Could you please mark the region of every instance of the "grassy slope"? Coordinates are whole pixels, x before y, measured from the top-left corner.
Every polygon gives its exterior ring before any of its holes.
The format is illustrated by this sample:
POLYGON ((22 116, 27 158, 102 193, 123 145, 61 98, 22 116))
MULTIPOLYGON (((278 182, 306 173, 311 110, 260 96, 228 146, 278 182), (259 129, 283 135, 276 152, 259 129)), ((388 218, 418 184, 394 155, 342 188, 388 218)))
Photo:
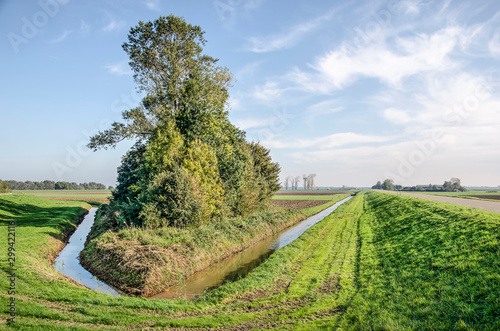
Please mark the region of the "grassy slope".
MULTIPOLYGON (((270 258, 242 280, 224 285, 194 301, 177 300, 171 301, 124 297, 118 298, 72 286, 63 278, 41 284, 38 279, 44 269, 54 277, 56 273, 45 266, 43 259, 38 259, 33 271, 38 277, 27 278, 18 301, 18 315, 17 328, 24 330, 44 328, 58 330, 81 330, 94 328, 120 330, 127 328, 170 327, 229 328, 330 329, 340 327, 344 329, 498 329, 500 325, 500 282, 498 232, 500 215, 462 207, 456 207, 404 196, 396 196, 378 193, 360 194, 304 233, 301 237, 273 254, 270 258)), ((47 234, 31 235, 29 231, 25 234, 34 247, 51 237, 47 234)), ((7 299, 2 287, 0 294, 3 303, 7 299)), ((57 231, 56 222, 51 227, 52 231, 57 231)), ((0 311, 7 311, 2 303, 0 311)))
POLYGON ((197 271, 202 270, 221 259, 243 250, 268 236, 278 232, 333 204, 347 196, 338 194, 331 197, 331 201, 320 206, 296 212, 271 212, 261 213, 245 219, 240 218, 210 223, 196 229, 183 229, 170 227, 158 229, 128 228, 115 232, 107 232, 101 233, 105 228, 98 219, 90 234, 95 238, 90 241, 81 255, 81 260, 84 266, 98 277, 128 293, 136 295, 150 296, 161 292, 197 271))

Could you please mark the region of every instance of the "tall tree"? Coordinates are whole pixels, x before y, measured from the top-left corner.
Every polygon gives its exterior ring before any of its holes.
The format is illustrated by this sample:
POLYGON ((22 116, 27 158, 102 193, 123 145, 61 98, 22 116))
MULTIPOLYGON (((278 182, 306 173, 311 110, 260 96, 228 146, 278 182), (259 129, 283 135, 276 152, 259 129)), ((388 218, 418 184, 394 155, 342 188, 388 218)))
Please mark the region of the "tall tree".
POLYGON ((128 41, 122 45, 130 60, 129 64, 134 72, 134 78, 138 85, 138 89, 147 93, 140 106, 123 112, 124 123, 115 122, 110 129, 99 133, 91 138, 88 147, 94 150, 111 147, 115 147, 117 143, 125 139, 134 139, 143 140, 152 136, 156 128, 172 118, 176 120, 182 134, 211 129, 221 131, 225 129, 228 121, 225 105, 232 76, 227 69, 217 66, 217 60, 201 53, 205 44, 204 33, 199 26, 188 25, 183 18, 170 15, 166 17, 163 16, 153 22, 141 22, 129 32, 128 41))
POLYGON ((227 69, 217 66, 217 60, 202 53, 205 44, 204 33, 200 27, 186 23, 184 19, 171 15, 161 17, 153 22, 141 22, 130 30, 127 41, 122 47, 128 55, 138 88, 146 94, 138 107, 122 112, 124 123, 113 123, 111 128, 91 137, 88 147, 95 150, 113 147, 123 139, 136 139, 136 145, 126 154, 118 171, 118 185, 113 193, 113 200, 110 210, 117 224, 130 223, 153 227, 168 225, 198 225, 220 215, 243 215, 250 212, 279 189, 278 176, 280 169, 278 164, 272 162, 268 150, 258 144, 245 141, 245 133, 234 126, 229 120, 227 108, 228 90, 232 77, 227 69))

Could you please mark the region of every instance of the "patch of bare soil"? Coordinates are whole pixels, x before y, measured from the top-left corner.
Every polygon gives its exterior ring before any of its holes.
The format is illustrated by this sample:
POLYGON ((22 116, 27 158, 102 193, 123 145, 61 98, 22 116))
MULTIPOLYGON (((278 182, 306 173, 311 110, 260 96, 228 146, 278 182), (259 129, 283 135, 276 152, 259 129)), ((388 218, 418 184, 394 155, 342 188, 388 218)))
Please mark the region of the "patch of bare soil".
POLYGON ((500 195, 470 195, 470 197, 473 197, 483 199, 500 200, 500 195))
POLYGON ((330 200, 272 200, 272 204, 275 206, 280 207, 291 210, 297 210, 306 209, 322 205, 328 202, 330 202, 330 200))
POLYGON ((280 192, 276 192, 275 195, 292 195, 290 196, 297 195, 313 195, 318 196, 325 195, 329 195, 344 194, 349 192, 337 192, 331 191, 333 192, 328 192, 304 191, 278 191, 280 192))

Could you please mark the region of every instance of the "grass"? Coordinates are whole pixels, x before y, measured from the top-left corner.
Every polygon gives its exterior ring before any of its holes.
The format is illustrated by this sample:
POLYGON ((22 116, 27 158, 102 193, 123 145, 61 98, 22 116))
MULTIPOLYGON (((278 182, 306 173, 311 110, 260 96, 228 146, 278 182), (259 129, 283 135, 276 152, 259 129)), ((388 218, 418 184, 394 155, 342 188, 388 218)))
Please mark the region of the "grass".
POLYGON ((13 193, 22 195, 27 194, 33 195, 51 200, 72 201, 80 201, 88 203, 97 206, 108 203, 108 198, 111 197, 111 192, 108 190, 23 190, 25 191, 18 190, 14 190, 13 193))
MULTIPOLYGON (((18 247, 31 258, 19 264, 19 293, 16 297, 18 318, 12 328, 23 330, 54 330, 188 328, 313 330, 330 329, 379 330, 452 330, 495 330, 500 328, 500 293, 499 238, 500 214, 408 197, 371 192, 359 194, 322 221, 309 228, 301 237, 273 254, 245 278, 222 286, 193 301, 181 300, 150 300, 132 297, 115 297, 77 287, 53 270, 40 250, 33 250, 61 231, 69 216, 77 218, 82 207, 75 205, 62 205, 32 197, 22 202, 10 199, 8 211, 0 212, 3 218, 15 215, 29 219, 29 215, 46 217, 27 224, 18 247), (31 205, 42 208, 33 213, 31 205), (64 211, 67 217, 59 216, 64 211)), ((5 275, 2 275, 0 296, 0 312, 6 313, 5 275)), ((4 200, 13 198, 0 196, 0 209, 4 209, 4 200)))

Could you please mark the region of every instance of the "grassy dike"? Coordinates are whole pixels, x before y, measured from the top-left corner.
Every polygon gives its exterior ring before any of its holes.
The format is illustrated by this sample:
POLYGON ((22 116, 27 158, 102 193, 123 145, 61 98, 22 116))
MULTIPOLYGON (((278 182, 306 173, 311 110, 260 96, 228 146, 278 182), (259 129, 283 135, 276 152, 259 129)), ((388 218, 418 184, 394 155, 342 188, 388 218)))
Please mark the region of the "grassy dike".
MULTIPOLYGON (((57 214, 37 213, 30 212, 35 202, 11 201, 9 214, 4 210, 3 195, 0 199, 0 216, 16 215, 22 219, 33 215, 45 216, 40 221, 27 223, 22 236, 24 251, 18 258, 30 253, 31 259, 19 264, 19 292, 16 296, 17 319, 12 329, 27 330, 104 330, 185 328, 237 330, 247 329, 316 330, 344 329, 353 330, 498 330, 500 326, 500 289, 499 240, 500 214, 409 197, 372 192, 359 194, 309 229, 295 241, 277 251, 245 278, 222 286, 194 300, 151 300, 133 297, 114 297, 77 286, 51 268, 39 247, 52 238, 51 234, 59 233, 67 220, 57 214)), ((0 281, 0 330, 6 326, 1 319, 7 312, 6 280, 3 274, 0 281)))
POLYGON ((183 229, 170 227, 158 229, 136 228, 127 228, 115 232, 107 230, 105 222, 98 213, 87 244, 80 257, 83 266, 99 278, 129 294, 139 296, 150 296, 161 292, 196 272, 204 269, 220 260, 239 252, 267 237, 295 224, 337 202, 348 196, 348 194, 339 194, 326 197, 331 201, 320 206, 299 211, 278 212, 274 211, 258 213, 248 218, 239 218, 211 223, 195 229, 191 228, 183 229))

